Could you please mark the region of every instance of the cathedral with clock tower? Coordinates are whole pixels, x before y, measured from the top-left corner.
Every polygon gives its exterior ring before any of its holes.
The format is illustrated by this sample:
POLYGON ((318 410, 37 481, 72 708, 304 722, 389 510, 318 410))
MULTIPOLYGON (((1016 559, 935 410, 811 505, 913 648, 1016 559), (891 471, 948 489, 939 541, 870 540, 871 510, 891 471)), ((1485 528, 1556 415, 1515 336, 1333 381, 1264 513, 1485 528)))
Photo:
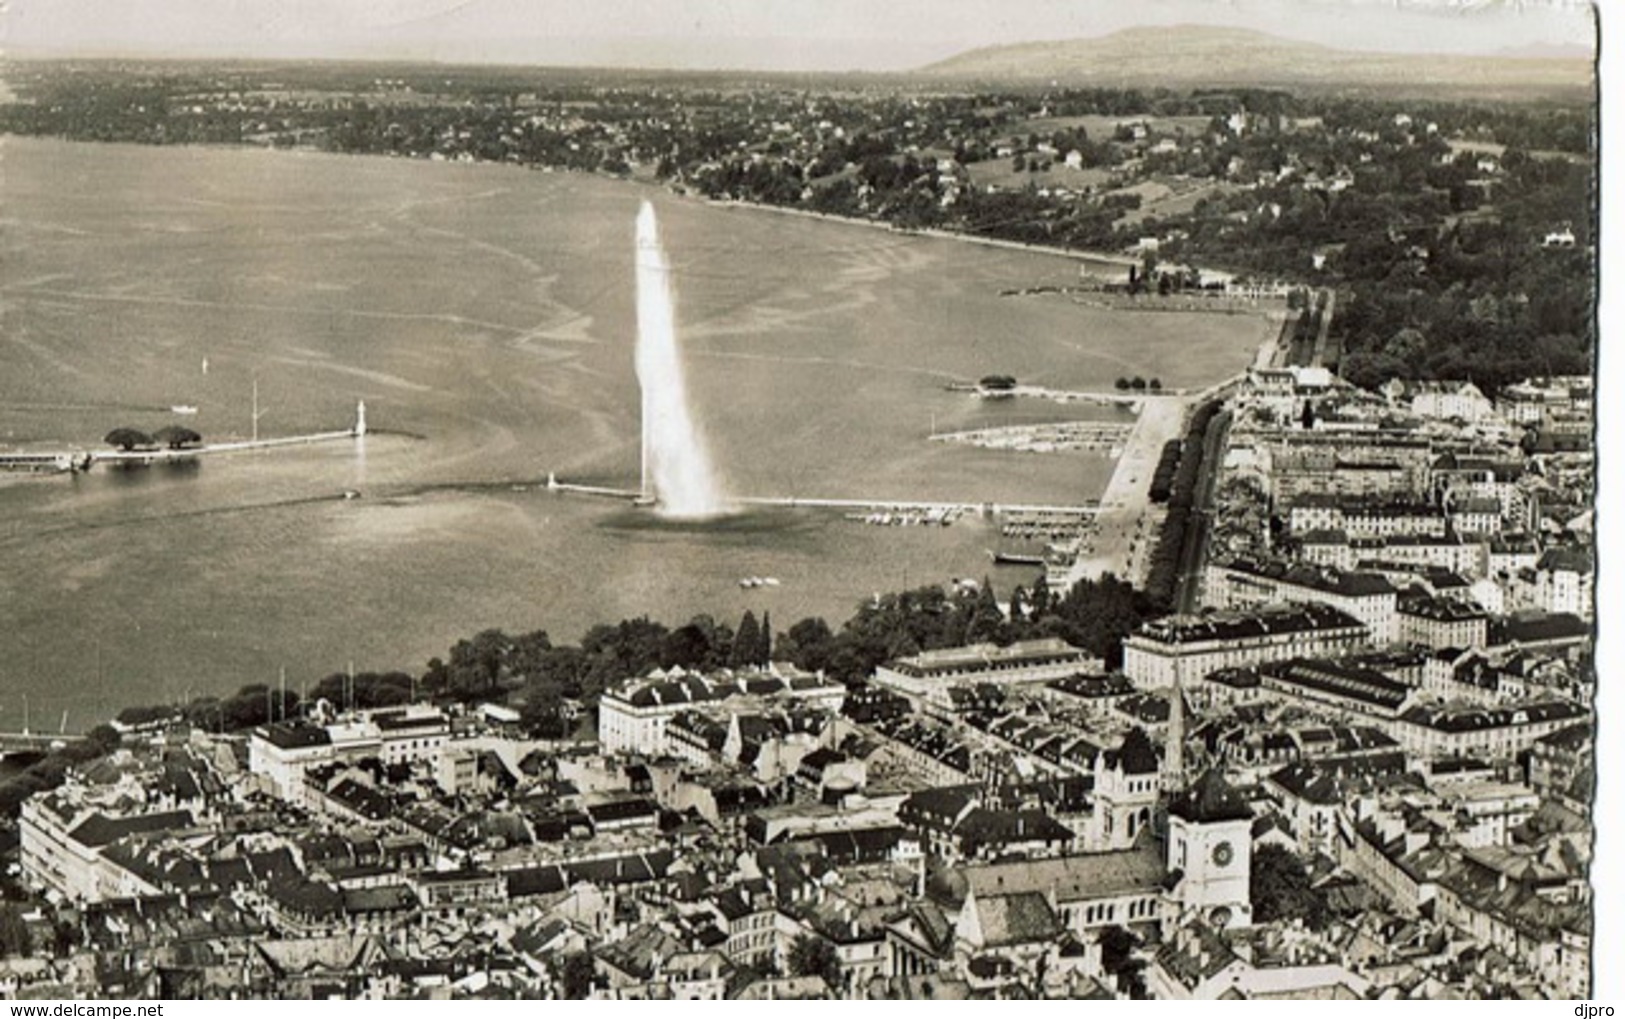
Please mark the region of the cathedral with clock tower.
POLYGON ((1209 770, 1183 792, 1172 795, 1168 808, 1167 868, 1173 883, 1171 895, 1183 914, 1195 915, 1218 928, 1250 925, 1251 919, 1250 884, 1252 811, 1217 771, 1209 770))

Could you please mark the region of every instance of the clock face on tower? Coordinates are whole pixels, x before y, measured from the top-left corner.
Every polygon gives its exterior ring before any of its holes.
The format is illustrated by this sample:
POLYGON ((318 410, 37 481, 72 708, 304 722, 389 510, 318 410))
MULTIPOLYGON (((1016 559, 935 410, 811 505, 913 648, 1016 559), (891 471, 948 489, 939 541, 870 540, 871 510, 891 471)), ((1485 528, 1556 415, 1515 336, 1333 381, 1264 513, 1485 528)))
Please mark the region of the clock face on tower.
POLYGON ((1228 841, 1215 844, 1212 853, 1212 860, 1215 865, 1222 868, 1228 865, 1233 859, 1233 849, 1228 841))

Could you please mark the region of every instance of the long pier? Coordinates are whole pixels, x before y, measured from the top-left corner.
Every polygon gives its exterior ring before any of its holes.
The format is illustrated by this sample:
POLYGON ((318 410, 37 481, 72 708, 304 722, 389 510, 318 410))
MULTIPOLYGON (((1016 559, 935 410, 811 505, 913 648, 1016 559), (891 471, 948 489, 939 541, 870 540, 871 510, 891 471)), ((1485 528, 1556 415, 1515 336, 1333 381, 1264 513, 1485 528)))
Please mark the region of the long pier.
POLYGON ((289 436, 171 447, 88 451, 82 449, 64 450, 0 452, 0 469, 63 472, 87 471, 98 463, 148 464, 157 462, 187 460, 201 456, 228 454, 365 437, 367 430, 364 403, 358 403, 356 423, 350 429, 289 436))
POLYGON ((935 510, 951 510, 966 514, 987 515, 1011 514, 1088 515, 1098 511, 1098 504, 1064 505, 1032 504, 1009 504, 985 502, 963 502, 951 500, 934 501, 922 500, 808 498, 792 497, 738 497, 732 501, 747 505, 905 511, 925 512, 935 510))
POLYGON ((976 394, 986 399, 1009 399, 1018 398, 1041 399, 1059 403, 1090 403, 1109 406, 1124 406, 1134 409, 1148 397, 1181 395, 1181 391, 1172 389, 1108 391, 1080 390, 1065 390, 1022 384, 1006 389, 990 389, 974 382, 956 382, 947 384, 945 388, 950 391, 976 394))
POLYGON ((80 450, 68 451, 30 452, 0 452, 0 470, 47 472, 68 472, 81 469, 93 461, 93 454, 80 450))
MULTIPOLYGON (((734 496, 729 501, 739 505, 795 508, 799 507, 924 513, 934 511, 950 511, 965 515, 990 516, 1017 514, 1040 516, 1091 516, 1099 510, 1098 501, 1071 505, 1031 504, 1013 504, 950 500, 915 500, 880 498, 833 498, 790 496, 734 496)), ((562 482, 550 473, 545 486, 548 491, 617 499, 635 503, 650 503, 649 497, 637 490, 562 482)))
POLYGON ((153 450, 124 450, 97 451, 87 454, 93 463, 147 463, 164 460, 180 460, 202 455, 214 455, 290 446, 311 444, 336 440, 359 438, 363 434, 353 429, 346 430, 253 440, 249 440, 153 450))

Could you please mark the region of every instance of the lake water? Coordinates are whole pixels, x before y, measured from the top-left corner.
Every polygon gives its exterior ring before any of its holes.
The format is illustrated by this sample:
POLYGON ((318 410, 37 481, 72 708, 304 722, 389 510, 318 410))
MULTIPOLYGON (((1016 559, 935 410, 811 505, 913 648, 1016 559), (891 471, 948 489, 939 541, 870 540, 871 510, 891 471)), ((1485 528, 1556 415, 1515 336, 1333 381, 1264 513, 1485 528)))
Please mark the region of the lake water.
MULTIPOLYGON (((684 200, 636 184, 511 168, 259 151, 131 147, 6 138, 0 163, 0 448, 93 447, 111 427, 186 424, 212 439, 248 436, 256 380, 262 436, 347 428, 362 398, 375 434, 350 442, 216 458, 191 465, 0 480, 0 729, 20 725, 25 692, 34 723, 83 728, 125 706, 288 677, 291 686, 344 668, 417 670, 459 638, 490 626, 575 640, 590 623, 644 614, 675 624, 702 610, 732 623, 748 607, 782 627, 813 613, 839 623, 871 592, 986 573, 998 536, 978 520, 943 529, 867 527, 822 510, 760 510, 708 526, 665 523, 620 504, 538 490, 549 470, 568 480, 634 488, 638 473, 638 399, 633 372, 632 226, 640 199, 653 198, 674 269, 692 400, 731 490, 736 494, 1069 503, 1098 496, 1112 465, 1103 455, 1000 453, 928 442, 930 430, 1085 417, 1128 420, 1123 410, 1020 402, 983 403, 944 384, 997 371, 1052 388, 1107 388, 1118 375, 1159 376, 1168 387, 1205 383, 1240 370, 1272 329, 1262 317, 1104 312, 1056 296, 999 298, 1000 290, 1073 282, 1077 266, 1067 259, 684 200), (780 588, 741 590, 749 575, 780 577, 780 588)), ((1000 570, 1001 588, 1032 572, 1000 570)))

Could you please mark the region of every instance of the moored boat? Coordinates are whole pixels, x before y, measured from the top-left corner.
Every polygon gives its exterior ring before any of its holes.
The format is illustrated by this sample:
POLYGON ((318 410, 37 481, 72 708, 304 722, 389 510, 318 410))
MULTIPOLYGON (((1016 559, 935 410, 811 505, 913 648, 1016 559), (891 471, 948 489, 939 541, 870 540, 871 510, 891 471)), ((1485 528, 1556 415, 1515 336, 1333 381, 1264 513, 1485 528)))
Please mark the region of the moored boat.
POLYGON ((1046 564, 1045 556, 1039 554, 1002 552, 988 552, 995 565, 1042 566, 1046 564))

